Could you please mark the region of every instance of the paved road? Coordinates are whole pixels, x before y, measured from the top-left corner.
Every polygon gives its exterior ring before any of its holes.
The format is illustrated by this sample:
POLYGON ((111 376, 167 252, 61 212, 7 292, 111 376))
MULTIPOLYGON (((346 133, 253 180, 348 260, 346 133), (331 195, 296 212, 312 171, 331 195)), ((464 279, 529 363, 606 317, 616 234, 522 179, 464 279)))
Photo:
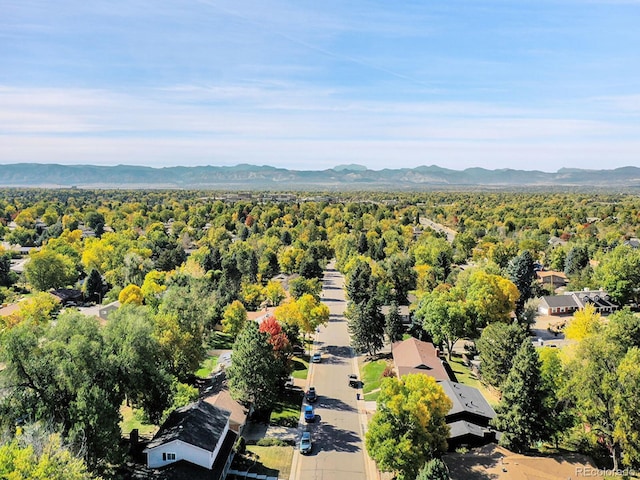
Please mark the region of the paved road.
POLYGON ((450 228, 426 218, 420 217, 420 223, 433 229, 438 232, 445 232, 447 239, 451 244, 453 242, 457 233, 456 231, 450 228))
POLYGON ((366 462, 362 437, 364 418, 359 412, 355 389, 349 387, 347 378, 350 373, 357 373, 357 367, 351 351, 346 321, 343 314, 346 307, 343 276, 330 265, 323 278, 323 302, 329 306, 331 316, 328 325, 319 329, 314 346, 315 351, 322 351, 322 362, 311 366, 308 384, 315 386, 319 397, 315 404, 316 422, 300 426, 311 431, 313 442, 313 452, 309 455, 304 456, 295 451, 290 480, 312 479, 317 480, 366 480, 371 461, 366 462))

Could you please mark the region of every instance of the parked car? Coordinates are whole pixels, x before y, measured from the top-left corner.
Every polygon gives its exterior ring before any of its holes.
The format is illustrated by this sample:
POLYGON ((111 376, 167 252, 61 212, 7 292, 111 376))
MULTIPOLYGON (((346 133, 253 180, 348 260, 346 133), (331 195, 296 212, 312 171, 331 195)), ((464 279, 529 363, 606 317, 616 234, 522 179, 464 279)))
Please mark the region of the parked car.
POLYGON ((317 352, 313 354, 312 358, 312 362, 315 363, 320 363, 322 358, 320 353, 318 352, 317 352))
POLYGON ((304 411, 304 418, 306 422, 314 422, 315 420, 315 413, 313 407, 310 405, 306 405, 304 411))
POLYGON ((317 396, 315 387, 312 386, 311 388, 310 386, 305 395, 308 402, 314 402, 317 400, 317 396))
POLYGON ((353 374, 349 374, 351 375, 348 375, 348 385, 353 388, 359 388, 360 386, 360 382, 358 379, 357 375, 353 374))
POLYGON ((302 434, 299 445, 299 450, 301 454, 307 454, 311 452, 312 448, 312 443, 311 436, 310 432, 305 431, 302 434))

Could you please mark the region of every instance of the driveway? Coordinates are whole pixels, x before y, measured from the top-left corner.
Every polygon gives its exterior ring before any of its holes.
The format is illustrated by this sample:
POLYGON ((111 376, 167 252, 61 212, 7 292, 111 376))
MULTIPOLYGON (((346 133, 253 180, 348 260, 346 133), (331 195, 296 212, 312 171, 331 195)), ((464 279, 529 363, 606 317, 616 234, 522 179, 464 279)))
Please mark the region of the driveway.
POLYGON ((348 386, 348 374, 357 373, 357 367, 350 346, 350 339, 344 314, 346 306, 343 276, 330 264, 324 274, 323 282, 322 301, 327 304, 330 310, 330 320, 327 326, 319 328, 314 344, 314 351, 322 352, 322 362, 311 364, 307 386, 312 385, 316 387, 318 399, 314 404, 316 416, 315 422, 306 424, 301 418, 300 431, 307 429, 312 433, 313 449, 311 454, 304 456, 295 451, 290 479, 343 480, 365 480, 369 478, 376 478, 374 473, 366 475, 372 468, 364 450, 363 433, 366 426, 366 416, 364 412, 364 402, 356 400, 356 390, 348 386))

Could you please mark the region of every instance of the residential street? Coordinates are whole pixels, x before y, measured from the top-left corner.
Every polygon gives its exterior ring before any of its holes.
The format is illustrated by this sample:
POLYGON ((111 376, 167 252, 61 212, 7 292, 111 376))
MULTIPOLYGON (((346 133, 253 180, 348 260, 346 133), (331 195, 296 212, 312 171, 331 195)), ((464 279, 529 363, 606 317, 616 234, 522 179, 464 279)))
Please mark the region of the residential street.
POLYGON ((301 429, 307 429, 312 433, 313 449, 310 455, 301 455, 296 448, 292 465, 291 480, 313 479, 320 480, 363 480, 376 478, 375 473, 367 475, 368 470, 375 472, 370 460, 366 461, 363 436, 365 417, 359 410, 356 395, 358 391, 348 386, 348 374, 358 373, 355 360, 352 356, 346 320, 343 315, 346 307, 343 276, 330 264, 325 272, 323 283, 323 301, 329 306, 331 315, 328 325, 319 329, 313 349, 322 353, 322 363, 312 363, 307 385, 315 386, 319 399, 313 404, 316 411, 316 422, 307 424, 301 419, 301 429))

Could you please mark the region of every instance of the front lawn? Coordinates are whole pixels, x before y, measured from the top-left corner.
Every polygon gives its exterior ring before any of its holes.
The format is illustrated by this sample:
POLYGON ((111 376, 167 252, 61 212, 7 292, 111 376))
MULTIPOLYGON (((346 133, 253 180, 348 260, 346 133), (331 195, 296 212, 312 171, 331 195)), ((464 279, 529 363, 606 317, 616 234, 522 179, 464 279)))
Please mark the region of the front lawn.
POLYGON ((304 357, 293 356, 291 360, 293 368, 292 377, 299 379, 306 379, 308 374, 309 362, 309 357, 305 355, 304 357))
POLYGON ((266 446, 248 445, 246 448, 247 452, 241 456, 237 455, 232 468, 242 471, 279 478, 289 478, 294 451, 293 447, 275 446, 266 446))
POLYGON ((385 359, 369 362, 363 365, 361 371, 362 372, 361 379, 364 384, 363 387, 363 392, 365 395, 380 388, 383 377, 382 375, 385 369, 389 364, 385 359))
POLYGON ((280 397, 273 408, 270 417, 270 424, 275 425, 291 427, 297 427, 300 418, 303 393, 298 390, 289 390, 280 394, 280 397))

